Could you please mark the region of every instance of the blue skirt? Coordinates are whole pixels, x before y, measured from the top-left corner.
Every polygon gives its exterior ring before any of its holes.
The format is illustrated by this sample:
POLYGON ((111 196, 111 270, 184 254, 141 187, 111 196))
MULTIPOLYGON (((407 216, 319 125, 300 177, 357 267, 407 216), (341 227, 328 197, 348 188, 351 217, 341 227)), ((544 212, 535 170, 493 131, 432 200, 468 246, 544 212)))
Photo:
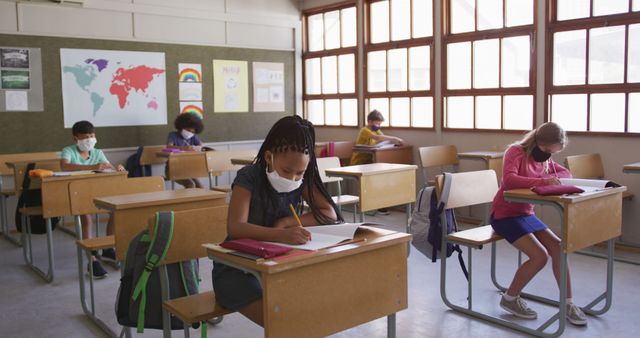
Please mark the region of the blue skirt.
POLYGON ((504 238, 511 244, 521 237, 528 234, 547 229, 547 225, 544 223, 534 215, 526 215, 524 216, 511 217, 497 220, 492 218, 491 220, 491 224, 495 232, 504 238))

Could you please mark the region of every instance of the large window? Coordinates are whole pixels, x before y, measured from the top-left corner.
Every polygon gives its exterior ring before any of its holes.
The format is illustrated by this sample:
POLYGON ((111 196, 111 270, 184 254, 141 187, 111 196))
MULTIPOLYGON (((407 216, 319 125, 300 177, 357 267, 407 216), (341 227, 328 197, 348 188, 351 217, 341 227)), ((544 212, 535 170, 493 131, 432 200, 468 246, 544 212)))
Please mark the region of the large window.
POLYGON ((305 31, 306 37, 303 57, 304 69, 304 103, 305 117, 316 125, 357 126, 358 122, 358 114, 356 92, 356 12, 355 5, 347 4, 320 11, 308 12, 304 14, 305 31))
POLYGON ((567 131, 617 133, 640 133, 640 12, 640 1, 616 0, 553 0, 548 24, 550 40, 547 57, 547 120, 560 123, 567 131))
POLYGON ((394 0, 376 1, 367 1, 367 29, 365 49, 366 66, 365 83, 365 97, 367 102, 365 114, 374 109, 379 110, 386 118, 382 126, 434 128, 433 97, 433 25, 432 0, 394 0))
POLYGON ((445 4, 445 23, 443 41, 443 81, 444 87, 443 128, 450 129, 525 130, 533 128, 534 118, 535 70, 535 9, 533 0, 447 0, 445 4))

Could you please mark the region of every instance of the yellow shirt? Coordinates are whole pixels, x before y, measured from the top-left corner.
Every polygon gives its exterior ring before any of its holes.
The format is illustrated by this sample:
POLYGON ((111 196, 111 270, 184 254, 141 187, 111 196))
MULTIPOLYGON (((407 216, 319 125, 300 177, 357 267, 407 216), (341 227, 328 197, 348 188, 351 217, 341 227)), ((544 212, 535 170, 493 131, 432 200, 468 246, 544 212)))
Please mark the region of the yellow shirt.
MULTIPOLYGON (((369 127, 363 127, 360 131, 356 141, 356 145, 374 145, 379 142, 372 138, 373 135, 384 135, 381 130, 376 131, 372 131, 369 127)), ((372 163, 372 155, 369 153, 353 152, 350 163, 352 165, 372 163)))

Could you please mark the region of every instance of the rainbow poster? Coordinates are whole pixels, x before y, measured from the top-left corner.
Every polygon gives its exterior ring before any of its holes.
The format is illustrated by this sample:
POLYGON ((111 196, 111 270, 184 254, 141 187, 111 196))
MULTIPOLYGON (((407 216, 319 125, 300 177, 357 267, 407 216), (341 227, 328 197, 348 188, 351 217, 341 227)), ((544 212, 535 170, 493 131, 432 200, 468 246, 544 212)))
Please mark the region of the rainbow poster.
POLYGON ((199 116, 202 120, 204 112, 202 102, 198 101, 183 101, 185 102, 180 102, 180 113, 190 113, 199 116))
POLYGON ((200 64, 193 64, 179 63, 179 69, 178 82, 195 82, 199 83, 202 82, 202 73, 200 64))

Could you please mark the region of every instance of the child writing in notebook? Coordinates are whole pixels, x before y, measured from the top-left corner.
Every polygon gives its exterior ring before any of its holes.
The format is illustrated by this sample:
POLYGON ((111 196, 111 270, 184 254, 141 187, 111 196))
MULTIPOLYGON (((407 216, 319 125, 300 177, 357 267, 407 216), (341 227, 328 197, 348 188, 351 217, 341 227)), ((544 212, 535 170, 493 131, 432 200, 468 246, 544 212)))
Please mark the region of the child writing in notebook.
MULTIPOLYGON (((259 151, 254 164, 246 166, 239 170, 233 183, 228 215, 227 228, 229 238, 234 239, 247 238, 264 241, 272 241, 293 244, 303 244, 309 240, 310 233, 299 225, 289 206, 294 205, 300 212, 303 199, 309 206, 310 211, 299 216, 303 225, 333 224, 344 221, 321 181, 314 153, 315 133, 311 123, 297 116, 287 116, 276 122, 269 132, 259 151)), ((238 311, 256 323, 262 326, 262 291, 259 281, 253 276, 223 264, 215 263, 212 273, 212 280, 217 302, 226 308, 238 311)))
MULTIPOLYGON (((93 170, 112 170, 125 171, 124 167, 121 165, 114 167, 107 159, 102 151, 94 147, 97 142, 94 125, 88 121, 78 121, 72 127, 72 133, 75 144, 65 147, 61 153, 61 170, 66 171, 93 170)), ((83 239, 91 238, 92 230, 92 215, 82 215, 82 235, 83 239)), ((93 277, 97 279, 106 277, 107 273, 100 263, 92 255, 93 277)), ((109 260, 115 262, 115 250, 112 248, 102 250, 102 259, 109 260)), ((113 225, 110 218, 107 227, 107 235, 113 235, 113 225)))
MULTIPOLYGON (((502 183, 493 201, 491 225, 495 231, 518 249, 526 254, 529 259, 519 267, 509 287, 503 295, 500 305, 503 309, 518 317, 526 319, 536 319, 537 315, 520 296, 520 292, 528 283, 547 263, 547 256, 551 256, 553 273, 558 284, 560 283, 560 240, 534 213, 534 205, 525 203, 506 202, 503 196, 504 191, 514 189, 535 187, 535 186, 560 184, 559 177, 571 177, 570 172, 551 159, 552 154, 560 152, 567 145, 567 137, 565 132, 557 123, 547 122, 526 134, 523 139, 509 146, 504 155, 502 183)), ((574 325, 587 325, 586 317, 582 310, 572 302, 572 294, 570 274, 567 269, 567 320, 574 325)))
MULTIPOLYGON (((203 131, 204 127, 202 120, 199 116, 191 113, 182 113, 177 116, 174 122, 175 131, 169 132, 167 140, 167 148, 171 148, 189 151, 201 151, 202 143, 197 135, 203 131)), ((192 178, 190 179, 176 180, 176 183, 182 185, 186 188, 202 188, 202 185, 197 178, 192 178)))

